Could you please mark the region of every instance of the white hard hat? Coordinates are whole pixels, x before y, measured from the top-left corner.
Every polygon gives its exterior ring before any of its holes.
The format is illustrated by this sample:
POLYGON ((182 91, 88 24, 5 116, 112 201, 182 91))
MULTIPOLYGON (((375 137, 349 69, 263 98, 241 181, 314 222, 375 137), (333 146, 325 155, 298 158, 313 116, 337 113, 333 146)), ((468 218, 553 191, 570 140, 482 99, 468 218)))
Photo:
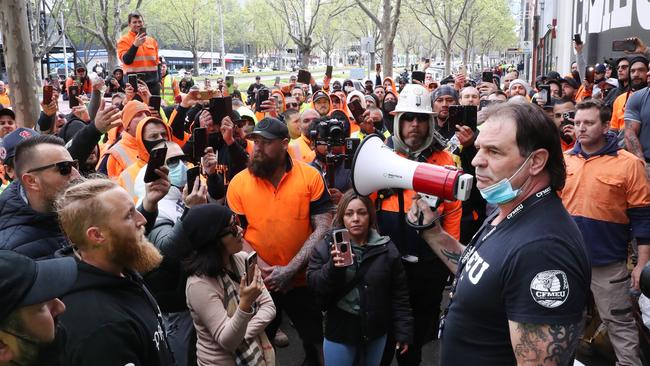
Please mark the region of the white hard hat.
POLYGON ((407 112, 429 114, 437 114, 432 110, 431 93, 421 85, 417 84, 406 84, 401 92, 399 96, 398 102, 393 113, 399 113, 407 112))

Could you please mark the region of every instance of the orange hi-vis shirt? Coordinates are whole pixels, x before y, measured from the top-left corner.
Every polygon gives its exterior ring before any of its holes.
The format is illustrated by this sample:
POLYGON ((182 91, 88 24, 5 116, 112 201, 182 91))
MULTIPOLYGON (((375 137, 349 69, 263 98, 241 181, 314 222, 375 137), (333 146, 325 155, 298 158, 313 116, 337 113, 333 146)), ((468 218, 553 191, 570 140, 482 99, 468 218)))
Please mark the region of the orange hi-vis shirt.
POLYGON ((612 114, 610 122, 610 130, 620 131, 624 129, 625 125, 624 117, 625 113, 625 109, 628 98, 633 92, 625 92, 617 97, 614 102, 612 106, 612 114))
POLYGON ((117 50, 119 59, 122 63, 122 68, 125 74, 151 72, 158 72, 158 46, 157 42, 154 38, 147 36, 144 44, 138 47, 134 60, 131 64, 125 64, 123 60, 124 55, 134 43, 137 34, 131 31, 129 31, 119 39, 117 46, 117 50))
POLYGON ((297 138, 290 141, 289 146, 288 152, 292 159, 298 160, 306 163, 310 163, 314 160, 315 156, 315 151, 311 149, 310 145, 307 139, 304 135, 297 138))
MULTIPOLYGON (((285 266, 294 258, 312 233, 311 216, 328 212, 331 208, 331 201, 320 173, 313 166, 291 159, 287 155, 287 170, 277 187, 267 180, 255 176, 247 169, 240 172, 232 179, 227 191, 227 203, 233 212, 244 217, 247 224, 244 237, 261 258, 270 265, 285 266)), ((304 271, 294 278, 294 285, 299 286, 307 285, 304 271)))

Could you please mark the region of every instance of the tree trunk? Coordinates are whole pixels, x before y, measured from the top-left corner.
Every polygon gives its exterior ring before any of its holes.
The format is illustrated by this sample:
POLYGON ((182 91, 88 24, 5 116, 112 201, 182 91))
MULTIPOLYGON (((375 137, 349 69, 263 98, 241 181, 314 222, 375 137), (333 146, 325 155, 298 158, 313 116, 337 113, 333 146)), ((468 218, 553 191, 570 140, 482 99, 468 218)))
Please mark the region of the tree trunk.
POLYGON ((302 69, 303 68, 308 70, 310 62, 311 54, 311 47, 303 44, 304 45, 299 46, 300 51, 301 55, 301 60, 300 60, 302 69))
POLYGON ((387 34, 382 34, 383 54, 383 62, 382 69, 384 77, 393 76, 393 63, 394 43, 387 40, 388 36, 387 34))
POLYGON ((450 75, 451 71, 451 48, 452 47, 448 46, 444 48, 445 66, 445 75, 450 75))
POLYGON ((193 66, 193 76, 198 76, 199 74, 199 63, 198 50, 192 50, 193 66))
POLYGON ((109 72, 111 72, 120 65, 118 60, 116 46, 112 44, 108 45, 104 44, 104 46, 107 52, 107 59, 109 72))
POLYGON ((5 58, 9 83, 10 93, 13 109, 16 115, 16 122, 19 127, 34 128, 39 111, 39 103, 36 93, 36 85, 34 75, 35 71, 30 40, 25 2, 21 0, 1 0, 0 5, 0 28, 3 38, 3 48, 5 52, 5 58))

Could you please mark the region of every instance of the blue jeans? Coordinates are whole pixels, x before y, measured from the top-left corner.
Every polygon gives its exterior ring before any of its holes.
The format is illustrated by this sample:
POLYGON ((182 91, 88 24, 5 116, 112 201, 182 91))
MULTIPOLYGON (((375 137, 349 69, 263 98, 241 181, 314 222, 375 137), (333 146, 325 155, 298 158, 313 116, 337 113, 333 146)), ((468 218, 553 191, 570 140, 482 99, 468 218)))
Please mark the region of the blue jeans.
POLYGON ((365 366, 376 366, 380 364, 385 346, 387 335, 382 336, 370 341, 364 345, 352 345, 334 342, 324 339, 323 349, 325 366, 353 366, 359 352, 359 361, 358 365, 365 366))

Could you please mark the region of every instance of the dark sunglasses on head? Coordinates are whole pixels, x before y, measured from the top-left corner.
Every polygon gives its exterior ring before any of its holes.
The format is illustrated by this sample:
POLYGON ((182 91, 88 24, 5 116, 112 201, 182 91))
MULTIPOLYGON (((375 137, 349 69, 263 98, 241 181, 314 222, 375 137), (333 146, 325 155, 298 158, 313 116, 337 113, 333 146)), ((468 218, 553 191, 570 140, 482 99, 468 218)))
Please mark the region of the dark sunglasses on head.
POLYGON ((429 114, 419 113, 405 112, 402 116, 401 120, 406 121, 411 121, 415 119, 416 119, 421 122, 429 121, 429 114))
POLYGON ((219 235, 220 238, 229 235, 237 236, 239 232, 240 222, 239 218, 235 213, 234 215, 233 213, 231 222, 219 235))
POLYGON ((29 170, 27 173, 31 173, 44 170, 55 167, 62 176, 67 176, 72 173, 72 168, 78 169, 78 163, 77 159, 72 161, 64 161, 55 163, 40 167, 29 170))

